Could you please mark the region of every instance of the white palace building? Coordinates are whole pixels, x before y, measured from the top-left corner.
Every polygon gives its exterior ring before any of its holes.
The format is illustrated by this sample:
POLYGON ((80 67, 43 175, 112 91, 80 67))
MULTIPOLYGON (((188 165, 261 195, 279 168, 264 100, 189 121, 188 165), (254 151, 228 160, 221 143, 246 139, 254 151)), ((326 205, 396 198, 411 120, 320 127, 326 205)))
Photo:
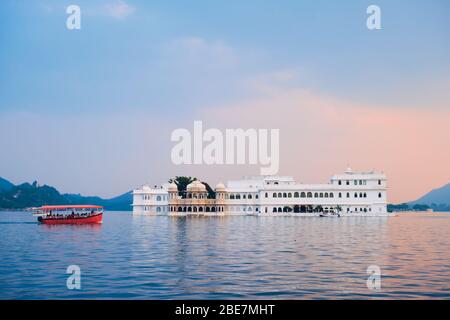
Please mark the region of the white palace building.
POLYGON ((305 216, 333 215, 344 216, 383 216, 387 215, 386 175, 372 171, 368 172, 357 172, 347 169, 344 174, 335 174, 327 184, 303 184, 295 182, 292 177, 276 176, 267 176, 249 177, 242 180, 230 181, 226 185, 219 183, 215 188, 215 196, 209 195, 204 184, 199 181, 195 181, 188 185, 186 191, 180 193, 175 183, 153 188, 146 185, 133 191, 133 213, 137 215, 171 215, 176 216, 199 215, 245 215, 272 216, 276 215, 305 216))

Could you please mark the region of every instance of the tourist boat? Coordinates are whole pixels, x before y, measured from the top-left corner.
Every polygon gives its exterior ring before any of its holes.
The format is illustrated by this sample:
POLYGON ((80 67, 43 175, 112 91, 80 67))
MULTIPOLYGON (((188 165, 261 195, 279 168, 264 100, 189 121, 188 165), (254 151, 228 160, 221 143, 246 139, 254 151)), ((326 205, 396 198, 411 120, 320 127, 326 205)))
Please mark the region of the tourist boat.
POLYGON ((38 221, 44 224, 96 224, 102 223, 103 213, 103 207, 95 205, 55 205, 51 206, 43 206, 36 209, 34 215, 38 217, 38 221))

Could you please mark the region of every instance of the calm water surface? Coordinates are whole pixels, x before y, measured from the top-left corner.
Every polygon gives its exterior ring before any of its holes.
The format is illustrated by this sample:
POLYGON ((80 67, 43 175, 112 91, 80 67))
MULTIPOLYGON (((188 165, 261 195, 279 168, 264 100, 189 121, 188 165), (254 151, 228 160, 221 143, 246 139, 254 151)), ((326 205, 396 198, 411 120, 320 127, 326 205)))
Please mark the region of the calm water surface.
POLYGON ((427 298, 450 298, 450 213, 406 213, 390 218, 338 218, 271 217, 174 218, 133 216, 127 212, 106 212, 102 226, 49 226, 37 224, 30 213, 12 212, 0 212, 0 299, 103 299, 107 298, 134 299, 220 299, 225 298, 283 299, 404 298, 408 299, 427 298), (76 264, 81 268, 81 290, 68 290, 66 286, 66 267, 76 264), (371 265, 378 265, 382 270, 381 289, 373 292, 366 287, 367 269, 371 265))

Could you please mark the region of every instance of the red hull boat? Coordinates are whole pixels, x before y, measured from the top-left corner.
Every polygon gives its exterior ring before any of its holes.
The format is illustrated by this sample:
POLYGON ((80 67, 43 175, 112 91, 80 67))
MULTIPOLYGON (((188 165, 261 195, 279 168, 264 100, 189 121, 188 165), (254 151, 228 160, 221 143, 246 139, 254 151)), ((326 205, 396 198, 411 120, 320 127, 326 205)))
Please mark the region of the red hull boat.
POLYGON ((102 223, 102 219, 103 213, 102 213, 87 217, 78 217, 70 218, 71 217, 64 218, 50 218, 38 217, 38 221, 43 223, 46 224, 52 224, 50 225, 59 224, 87 224, 102 223))
POLYGON ((97 224, 102 223, 103 213, 103 207, 99 206, 89 205, 69 205, 65 206, 44 206, 36 209, 35 215, 38 216, 38 221, 44 224, 54 225, 61 224, 97 224))

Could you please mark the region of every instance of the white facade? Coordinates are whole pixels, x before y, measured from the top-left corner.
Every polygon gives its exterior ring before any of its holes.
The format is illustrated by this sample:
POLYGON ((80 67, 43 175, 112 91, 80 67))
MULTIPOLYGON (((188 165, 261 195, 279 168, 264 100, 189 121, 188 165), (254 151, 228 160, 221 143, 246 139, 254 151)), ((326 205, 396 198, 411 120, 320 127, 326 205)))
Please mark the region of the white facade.
POLYGON ((295 182, 292 177, 270 176, 247 177, 241 180, 229 181, 226 186, 219 184, 216 188, 216 199, 206 199, 206 196, 198 195, 180 196, 175 185, 158 188, 143 187, 134 191, 133 209, 135 214, 142 214, 187 215, 191 214, 238 215, 287 215, 314 216, 324 212, 330 212, 348 215, 374 216, 387 214, 387 182, 385 174, 373 172, 354 172, 349 168, 345 173, 334 175, 327 184, 303 184, 295 182))
POLYGON ((156 187, 152 188, 146 185, 145 185, 140 188, 133 191, 133 213, 136 214, 161 215, 168 215, 168 193, 167 188, 163 186, 158 188, 156 187))

